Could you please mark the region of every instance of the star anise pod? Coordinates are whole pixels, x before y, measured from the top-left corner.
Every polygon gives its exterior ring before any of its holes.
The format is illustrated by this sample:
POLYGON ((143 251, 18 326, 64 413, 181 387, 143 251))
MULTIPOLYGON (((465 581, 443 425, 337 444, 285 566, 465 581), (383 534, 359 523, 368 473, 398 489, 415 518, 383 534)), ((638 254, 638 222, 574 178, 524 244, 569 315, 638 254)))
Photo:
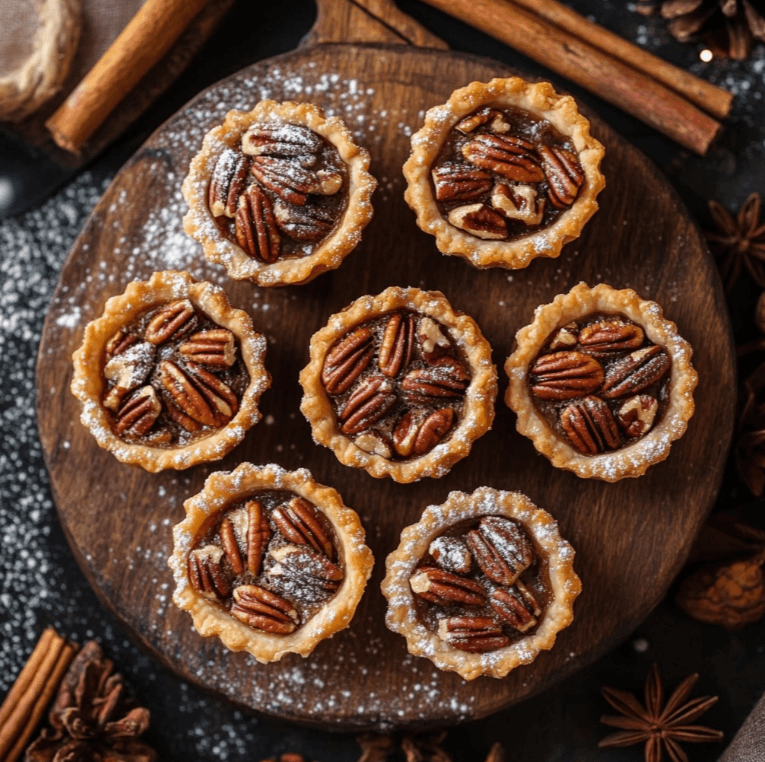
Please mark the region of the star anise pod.
POLYGON ((403 736, 401 746, 406 758, 406 762, 451 762, 451 757, 442 747, 442 743, 446 736, 446 730, 420 734, 408 733, 403 736))
POLYGON ((137 739, 149 728, 150 713, 146 708, 134 706, 125 699, 122 675, 113 672, 113 662, 104 658, 101 648, 95 641, 88 641, 76 656, 65 675, 49 714, 49 721, 53 729, 44 729, 38 739, 27 749, 25 762, 150 762, 156 760, 156 752, 137 739))
POLYGON ((752 193, 748 198, 736 216, 727 211, 722 205, 713 200, 709 201, 709 209, 717 231, 704 233, 714 250, 722 257, 719 266, 726 292, 737 281, 744 268, 761 288, 765 288, 765 220, 760 221, 761 199, 759 193, 752 193))
POLYGON ((689 676, 675 690, 664 705, 663 690, 658 668, 655 663, 649 672, 645 685, 645 706, 641 705, 635 696, 629 693, 608 687, 602 688, 602 693, 610 705, 619 712, 619 716, 602 716, 600 722, 620 730, 599 742, 599 747, 624 747, 645 742, 645 762, 661 762, 665 749, 672 762, 688 762, 688 757, 678 742, 714 742, 722 739, 723 733, 713 729, 691 724, 716 703, 718 697, 700 697, 689 701, 688 697, 698 678, 697 674, 689 676))

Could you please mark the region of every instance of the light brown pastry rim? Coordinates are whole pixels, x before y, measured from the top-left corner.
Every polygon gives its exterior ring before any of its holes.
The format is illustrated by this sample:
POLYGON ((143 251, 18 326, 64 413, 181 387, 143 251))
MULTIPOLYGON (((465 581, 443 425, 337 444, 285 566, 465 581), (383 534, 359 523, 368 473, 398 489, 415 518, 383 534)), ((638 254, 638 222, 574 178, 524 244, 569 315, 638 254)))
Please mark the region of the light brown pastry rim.
POLYGON ((602 144, 590 135, 590 122, 581 115, 572 96, 559 96, 549 82, 531 83, 517 77, 493 78, 489 83, 475 82, 454 91, 446 103, 430 109, 426 114, 423 127, 411 137, 412 153, 402 169, 408 184, 405 194, 406 201, 416 214, 418 227, 435 236, 438 249, 444 254, 461 256, 477 268, 498 267, 517 269, 525 268, 536 257, 558 258, 564 245, 578 237, 587 222, 598 209, 596 197, 605 186, 605 179, 599 169, 605 150, 602 144), (517 107, 546 120, 572 140, 585 176, 585 180, 573 205, 562 214, 549 227, 513 241, 483 240, 451 225, 441 214, 432 192, 431 169, 451 128, 463 118, 483 106, 517 107))
POLYGON ((491 359, 491 347, 472 318, 452 308, 446 297, 440 292, 393 286, 374 296, 362 296, 342 311, 331 316, 326 326, 313 335, 310 345, 310 361, 300 374, 300 382, 304 391, 300 409, 311 425, 314 440, 332 450, 340 462, 348 466, 365 469, 372 476, 378 478, 389 476, 399 483, 409 483, 424 477, 438 478, 446 474, 456 462, 468 455, 474 441, 492 427, 497 389, 497 373, 491 359), (335 342, 357 325, 403 307, 434 319, 445 327, 467 360, 471 375, 471 382, 465 393, 462 419, 446 440, 421 457, 409 461, 397 462, 362 450, 347 436, 340 432, 334 409, 322 382, 321 375, 325 357, 335 342))
POLYGON ((173 528, 174 550, 168 562, 177 585, 172 599, 180 609, 190 612, 196 630, 204 637, 217 636, 231 651, 247 651, 263 664, 278 660, 286 653, 296 653, 305 657, 323 640, 348 626, 362 597, 374 563, 373 555, 365 543, 365 531, 356 512, 346 506, 336 490, 316 482, 307 470, 287 471, 275 464, 258 466, 244 462, 230 472, 215 472, 208 477, 201 492, 185 501, 186 518, 173 528), (187 566, 188 555, 199 531, 212 515, 224 509, 228 505, 259 490, 289 490, 311 502, 328 518, 335 532, 338 556, 343 560, 345 576, 335 596, 316 614, 291 634, 281 635, 258 631, 236 619, 222 608, 196 591, 189 582, 187 566))
POLYGON ((603 282, 591 288, 582 281, 566 294, 560 294, 549 304, 538 306, 532 323, 516 333, 517 348, 506 360, 505 369, 510 381, 505 396, 506 403, 517 415, 516 429, 532 441, 536 449, 548 458, 555 467, 572 471, 582 478, 595 478, 610 482, 643 475, 648 467, 667 458, 673 442, 683 435, 695 409, 693 393, 699 378, 691 363, 692 349, 689 343, 678 334, 676 325, 665 318, 661 307, 655 302, 641 299, 633 289, 616 290, 603 282), (533 402, 527 379, 529 367, 553 331, 578 318, 597 312, 609 314, 622 314, 643 328, 648 339, 666 350, 672 360, 669 404, 661 421, 645 436, 633 444, 616 451, 590 456, 582 455, 556 434, 533 402))
POLYGON ((123 294, 110 298, 106 303, 102 316, 90 322, 85 328, 82 344, 73 354, 74 371, 71 386, 72 393, 83 403, 81 422, 90 430, 100 447, 108 450, 121 462, 140 466, 152 473, 168 468, 185 469, 197 464, 221 459, 243 439, 247 430, 257 423, 261 416, 258 407, 259 398, 270 385, 271 379, 264 365, 266 346, 265 337, 255 331, 250 316, 243 311, 232 307, 223 289, 206 282, 197 282, 186 271, 165 271, 154 273, 148 281, 132 281, 123 294), (103 373, 105 347, 110 338, 121 328, 152 307, 186 298, 219 326, 229 329, 237 337, 242 357, 251 379, 241 398, 238 411, 228 424, 207 437, 177 448, 161 448, 126 442, 113 433, 108 415, 102 404, 105 382, 103 373))
POLYGON ((529 498, 519 492, 502 491, 487 487, 480 487, 470 494, 452 491, 442 505, 428 506, 417 523, 402 530, 400 545, 386 559, 386 575, 380 587, 388 602, 386 621, 388 628, 404 636, 410 653, 430 659, 439 669, 456 672, 467 681, 483 675, 501 678, 520 665, 531 663, 540 651, 552 649, 558 633, 573 621, 573 602, 581 591, 581 581, 573 569, 574 550, 568 542, 561 538, 556 521, 548 512, 534 505, 529 498), (427 551, 430 542, 456 523, 488 515, 497 515, 518 520, 533 538, 536 546, 547 556, 552 597, 535 632, 501 649, 483 654, 466 652, 453 647, 422 623, 417 614, 409 580, 417 564, 427 551))
POLYGON ((368 151, 355 143, 349 129, 339 117, 326 117, 320 108, 312 104, 262 100, 249 112, 233 110, 228 112, 223 122, 205 135, 202 147, 190 162, 189 171, 182 185, 182 191, 189 208, 183 222, 185 232, 200 243, 207 260, 225 267, 230 277, 237 280, 247 279, 266 287, 304 284, 326 271, 339 267, 344 259, 358 245, 363 230, 373 216, 371 197, 378 183, 369 172, 370 157, 368 151), (280 259, 270 265, 248 255, 237 243, 222 236, 208 207, 208 186, 219 156, 227 148, 235 148, 248 128, 259 122, 276 120, 306 126, 334 145, 348 172, 348 201, 345 213, 338 226, 309 256, 291 259, 280 259))

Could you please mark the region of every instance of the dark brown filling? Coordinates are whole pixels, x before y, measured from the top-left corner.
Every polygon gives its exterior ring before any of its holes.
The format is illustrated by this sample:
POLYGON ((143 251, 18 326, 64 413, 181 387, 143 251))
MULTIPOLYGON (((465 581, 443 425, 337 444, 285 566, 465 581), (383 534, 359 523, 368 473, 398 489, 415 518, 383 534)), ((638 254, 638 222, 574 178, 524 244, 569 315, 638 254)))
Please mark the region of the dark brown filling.
POLYGON ((528 380, 534 403, 557 434, 582 454, 595 455, 629 446, 649 433, 661 420, 668 406, 671 377, 671 359, 664 349, 647 339, 642 327, 622 315, 595 313, 563 326, 550 336, 544 347, 530 367, 528 380))
POLYGON ((219 604, 236 618, 255 629, 275 634, 289 634, 307 622, 335 595, 344 577, 344 562, 338 557, 336 536, 326 516, 307 500, 287 491, 261 491, 235 502, 213 517, 197 537, 188 559, 188 573, 191 584, 199 593, 219 604))
POLYGON ((334 344, 326 356, 322 372, 322 381, 334 408, 341 432, 351 438, 363 450, 396 461, 411 460, 422 456, 447 439, 461 419, 465 392, 470 382, 470 374, 459 350, 445 328, 433 319, 409 310, 398 310, 357 326, 334 344))
POLYGON ((572 142, 549 123, 521 109, 484 107, 460 121, 449 133, 432 168, 431 179, 435 199, 441 214, 457 227, 482 239, 515 240, 548 227, 573 204, 584 181, 584 175, 572 142))
POLYGON ((348 172, 335 147, 318 134, 303 126, 283 123, 265 123, 253 126, 244 135, 240 145, 224 150, 218 159, 208 190, 208 205, 222 234, 240 246, 248 255, 267 263, 285 259, 309 256, 335 230, 347 207, 348 197, 348 172))
POLYGON ((224 426, 234 417, 250 380, 249 374, 242 359, 238 341, 232 332, 219 326, 184 299, 147 311, 112 337, 106 347, 103 371, 106 388, 102 402, 109 415, 113 432, 124 441, 164 448, 183 446, 208 436, 224 426))
POLYGON ((415 599, 418 615, 427 627, 453 646, 467 652, 484 653, 503 648, 535 632, 551 599, 548 562, 518 521, 499 516, 487 516, 459 523, 431 542, 428 551, 418 564, 409 581, 415 599))

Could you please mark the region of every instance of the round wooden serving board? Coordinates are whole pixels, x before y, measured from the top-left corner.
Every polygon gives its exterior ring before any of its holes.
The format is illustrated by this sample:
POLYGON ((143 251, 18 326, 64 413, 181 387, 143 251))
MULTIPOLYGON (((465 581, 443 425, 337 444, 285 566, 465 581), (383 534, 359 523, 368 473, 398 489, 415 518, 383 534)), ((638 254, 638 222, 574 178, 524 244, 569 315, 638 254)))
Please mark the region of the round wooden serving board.
POLYGON ((715 498, 731 434, 735 388, 731 337, 718 278, 698 231, 670 186, 643 156, 592 114, 593 132, 608 148, 603 168, 608 184, 600 199, 601 207, 579 240, 567 246, 559 260, 537 259, 525 271, 475 270, 460 258, 440 256, 431 238, 418 230, 403 198, 402 166, 425 109, 443 102, 456 86, 513 72, 496 62, 461 54, 403 46, 321 44, 253 65, 201 94, 151 137, 109 186, 78 239, 66 263, 45 325, 37 372, 40 433, 61 521, 80 566, 105 604, 154 655, 184 677, 238 703, 272 715, 338 729, 447 724, 483 716, 540 691, 588 663, 627 636, 664 595, 715 498), (535 307, 583 280, 633 288, 643 296, 658 301, 694 348, 694 363, 700 374, 695 418, 668 458, 641 478, 608 485, 554 469, 514 428, 515 418, 500 398, 508 383, 503 372, 494 428, 447 477, 403 486, 340 465, 330 451, 314 444, 300 409, 298 374, 307 361, 310 336, 352 300, 394 284, 441 290, 456 308, 474 317, 491 343, 498 367, 512 350, 515 332, 530 321, 535 307), (172 605, 171 527, 184 517, 182 501, 199 490, 212 470, 231 469, 242 461, 308 468, 318 481, 334 487, 361 516, 377 563, 351 627, 321 644, 307 660, 291 655, 265 667, 246 654, 229 652, 217 639, 203 639, 192 629, 189 616, 172 605), (230 455, 218 463, 156 476, 120 463, 100 448, 79 421, 80 406, 69 392, 72 352, 81 342, 84 324, 100 315, 107 297, 121 293, 128 282, 162 269, 183 269, 224 286, 235 305, 248 311, 268 340, 267 366, 275 381, 260 403, 265 417, 230 455), (471 491, 481 485, 524 492, 559 519, 563 536, 573 544, 584 591, 575 606, 575 623, 560 635, 554 649, 501 680, 482 677, 470 683, 407 654, 403 639, 384 628, 384 602, 379 589, 386 555, 397 546, 401 528, 417 521, 425 505, 443 502, 450 490, 471 491), (343 118, 372 155, 372 171, 379 180, 374 217, 357 250, 337 269, 302 287, 267 290, 228 280, 221 268, 206 263, 198 246, 182 233, 180 184, 205 132, 231 108, 250 108, 263 97, 312 101, 343 118))

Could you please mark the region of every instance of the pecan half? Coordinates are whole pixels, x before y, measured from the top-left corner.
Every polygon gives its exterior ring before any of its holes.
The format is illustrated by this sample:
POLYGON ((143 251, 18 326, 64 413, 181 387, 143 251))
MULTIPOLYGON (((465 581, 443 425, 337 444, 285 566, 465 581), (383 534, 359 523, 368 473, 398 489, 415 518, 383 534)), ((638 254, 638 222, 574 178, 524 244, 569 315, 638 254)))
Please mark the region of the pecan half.
POLYGON ((454 412, 452 408, 443 408, 428 415, 424 418, 418 416, 412 411, 407 411, 396 426, 393 432, 393 440, 394 448, 401 457, 420 456, 425 454, 442 441, 451 428, 454 420, 454 412))
POLYGON ((224 552, 221 548, 215 545, 209 545, 193 550, 189 553, 187 568, 189 579, 192 585, 198 592, 207 597, 218 598, 224 598, 230 593, 230 584, 221 564, 224 552))
POLYGON ((565 351, 539 356, 529 370, 531 389, 536 396, 542 399, 566 400, 587 395, 597 390, 602 384, 604 377, 604 370, 600 363, 589 355, 574 351, 565 351))
POLYGON ((388 437, 380 432, 374 431, 370 431, 359 434, 353 441, 355 445, 365 452, 385 458, 390 459, 392 455, 392 450, 390 441, 388 437))
POLYGON ((440 568, 430 567, 420 567, 409 579, 411 590, 420 597, 432 603, 442 606, 457 604, 468 606, 482 606, 486 601, 486 594, 483 588, 479 583, 472 581, 440 568))
POLYGON ((160 365, 160 381, 183 413, 199 423, 209 426, 222 426, 231 419, 238 409, 238 402, 235 394, 225 383, 199 365, 189 361, 184 369, 170 361, 162 361, 160 365))
POLYGON ((603 397, 611 399, 634 394, 648 387, 662 378, 670 368, 671 362, 663 348, 657 345, 653 345, 636 351, 623 359, 615 362, 608 368, 601 393, 603 397))
POLYGON ((105 347, 106 357, 110 359, 123 352, 138 341, 138 337, 133 334, 127 333, 122 327, 110 338, 105 347))
POLYGON ((257 257, 269 264, 274 262, 279 258, 281 242, 271 201, 262 189, 256 185, 252 185, 244 195, 240 196, 235 218, 235 236, 240 247, 251 257, 257 257))
POLYGON ((263 186, 271 191, 284 201, 304 207, 310 194, 333 195, 339 191, 343 183, 342 174, 329 170, 312 171, 303 167, 293 159, 285 159, 266 156, 255 156, 249 170, 263 186))
POLYGON ((464 541, 460 538, 443 536, 435 539, 430 544, 428 552, 433 559, 440 568, 459 574, 468 574, 472 567, 472 556, 464 541))
POLYGON ((365 327, 360 327, 343 337, 327 354, 325 358, 321 376, 322 382, 327 392, 332 395, 340 394, 348 390, 370 363, 374 353, 373 338, 372 331, 365 327))
POLYGON ((245 189, 249 171, 250 159, 239 151, 227 147, 220 155, 214 169, 208 191, 208 205, 212 214, 217 217, 221 216, 234 217, 238 208, 239 198, 245 189))
POLYGON ((200 332, 191 335, 188 341, 181 344, 178 351, 187 358, 207 366, 222 368, 232 366, 236 359, 236 345, 233 333, 227 329, 219 328, 200 332))
POLYGON ((152 385, 147 385, 131 396, 118 411, 115 426, 115 431, 119 435, 143 436, 150 430, 161 413, 162 406, 152 385))
POLYGON ((507 132, 510 128, 501 111, 490 107, 486 107, 479 110, 473 114, 463 119, 455 125, 455 129, 466 135, 485 123, 491 122, 490 128, 495 132, 502 133, 507 132))
POLYGON ((401 383, 401 388, 410 395, 425 397, 459 397, 463 395, 470 382, 470 377, 463 365, 453 357, 445 356, 435 361, 430 367, 412 370, 406 375, 401 383))
POLYGON ((456 648, 467 652, 482 653, 496 650, 507 646, 510 642, 509 638, 504 634, 501 628, 492 617, 482 616, 455 616, 440 619, 438 633, 440 638, 456 648))
POLYGON ((492 186, 492 178, 489 173, 475 167, 458 164, 445 164, 431 171, 436 200, 441 201, 467 202, 476 200, 489 191, 492 186))
POLYGON ((322 553, 330 559, 334 558, 334 545, 322 521, 322 517, 313 504, 301 497, 295 497, 290 502, 275 509, 272 513, 272 518, 277 528, 286 539, 297 545, 309 545, 316 551, 322 553))
POLYGON ((486 204, 478 203, 470 205, 462 206, 453 209, 448 213, 447 218, 450 224, 475 236, 487 240, 498 240, 506 238, 508 233, 505 217, 486 204))
POLYGON ((383 375, 390 378, 394 377, 409 364, 412 356, 416 326, 416 318, 412 313, 405 316, 399 313, 394 313, 389 317, 383 333, 378 355, 378 367, 383 375))
POLYGON ((652 428, 658 408, 658 401, 650 395, 637 395, 627 400, 622 404, 617 413, 617 420, 628 437, 642 437, 652 428))
POLYGON ((618 448, 621 443, 621 438, 613 415, 607 404, 598 397, 587 397, 582 400, 573 403, 563 410, 560 417, 561 426, 574 447, 580 452, 587 455, 593 455, 618 448))
POLYGON ((382 377, 370 377, 360 384, 347 400, 344 407, 339 411, 339 418, 342 423, 341 432, 345 434, 357 434, 370 426, 384 416, 387 412, 396 402, 395 386, 391 381, 382 377))
POLYGON ((110 359, 104 367, 104 378, 114 384, 105 396, 103 402, 104 406, 114 411, 118 410, 125 396, 145 382, 151 372, 155 354, 155 346, 147 342, 134 343, 123 351, 110 359))
POLYGON ((536 625, 541 611, 533 595, 519 580, 515 586, 508 589, 503 588, 494 590, 491 595, 489 602, 492 608, 500 619, 502 621, 520 632, 526 632, 536 625))
POLYGON ((266 510, 258 500, 250 500, 244 505, 247 513, 247 568, 250 573, 256 576, 260 573, 263 557, 270 540, 272 533, 266 510))
POLYGON ((427 362, 432 364, 448 350, 450 346, 450 341, 443 333, 439 324, 434 320, 428 317, 424 317, 419 320, 417 331, 417 336, 423 358, 427 362))
POLYGON ((292 603, 278 595, 257 585, 243 585, 234 589, 233 593, 234 601, 231 608, 231 612, 234 617, 253 628, 276 634, 287 634, 294 631, 300 619, 292 603))
POLYGON ((225 555, 230 564, 235 575, 239 575, 243 573, 244 569, 244 565, 233 523, 225 516, 220 525, 219 533, 222 547, 225 555))
POLYGON ((190 433, 195 433, 202 430, 202 424, 187 415, 181 410, 177 406, 172 399, 165 399, 165 408, 170 418, 186 431, 190 433))
POLYGON ((279 229, 288 236, 294 240, 302 242, 315 242, 327 236, 333 228, 335 223, 335 216, 331 211, 313 204, 308 204, 301 208, 278 200, 274 205, 274 212, 279 229))
POLYGON ((343 570, 324 555, 316 552, 304 546, 286 545, 269 552, 277 563, 268 572, 273 576, 279 576, 286 575, 330 591, 337 590, 344 577, 343 570))
POLYGON ((493 207, 501 211, 507 218, 519 220, 528 226, 538 225, 542 222, 545 206, 545 199, 538 199, 536 189, 528 185, 515 185, 511 186, 501 183, 494 186, 491 198, 491 203, 493 207))
POLYGON ((544 166, 544 170, 548 183, 548 197, 552 205, 560 210, 573 204, 584 181, 584 173, 576 155, 565 149, 554 146, 549 146, 540 145, 538 151, 544 166))
POLYGON ((542 182, 545 178, 545 174, 541 167, 533 144, 523 138, 505 135, 481 134, 463 145, 461 151, 464 157, 471 163, 481 168, 490 170, 515 182, 526 183, 542 182))
POLYGON ((481 519, 477 528, 467 533, 466 542, 482 572, 492 581, 498 584, 508 586, 514 584, 522 572, 530 566, 534 558, 533 545, 524 531, 516 522, 502 517, 488 516, 481 519))
POLYGON ((242 149, 246 154, 257 156, 297 157, 315 160, 316 156, 323 146, 322 138, 307 127, 301 125, 288 123, 279 123, 255 125, 246 131, 242 138, 242 149))
POLYGON ((571 323, 557 330, 551 341, 548 348, 553 350, 560 349, 568 349, 576 345, 578 342, 579 329, 576 323, 571 323))
POLYGON ((642 344, 644 337, 643 329, 635 324, 626 323, 617 318, 610 318, 588 325, 581 329, 579 336, 579 343, 594 357, 607 357, 622 351, 637 349, 642 344))
POLYGON ((171 339, 183 335, 193 329, 197 321, 194 307, 188 299, 184 299, 167 304, 158 311, 151 320, 146 328, 144 338, 152 344, 159 345, 171 339))

